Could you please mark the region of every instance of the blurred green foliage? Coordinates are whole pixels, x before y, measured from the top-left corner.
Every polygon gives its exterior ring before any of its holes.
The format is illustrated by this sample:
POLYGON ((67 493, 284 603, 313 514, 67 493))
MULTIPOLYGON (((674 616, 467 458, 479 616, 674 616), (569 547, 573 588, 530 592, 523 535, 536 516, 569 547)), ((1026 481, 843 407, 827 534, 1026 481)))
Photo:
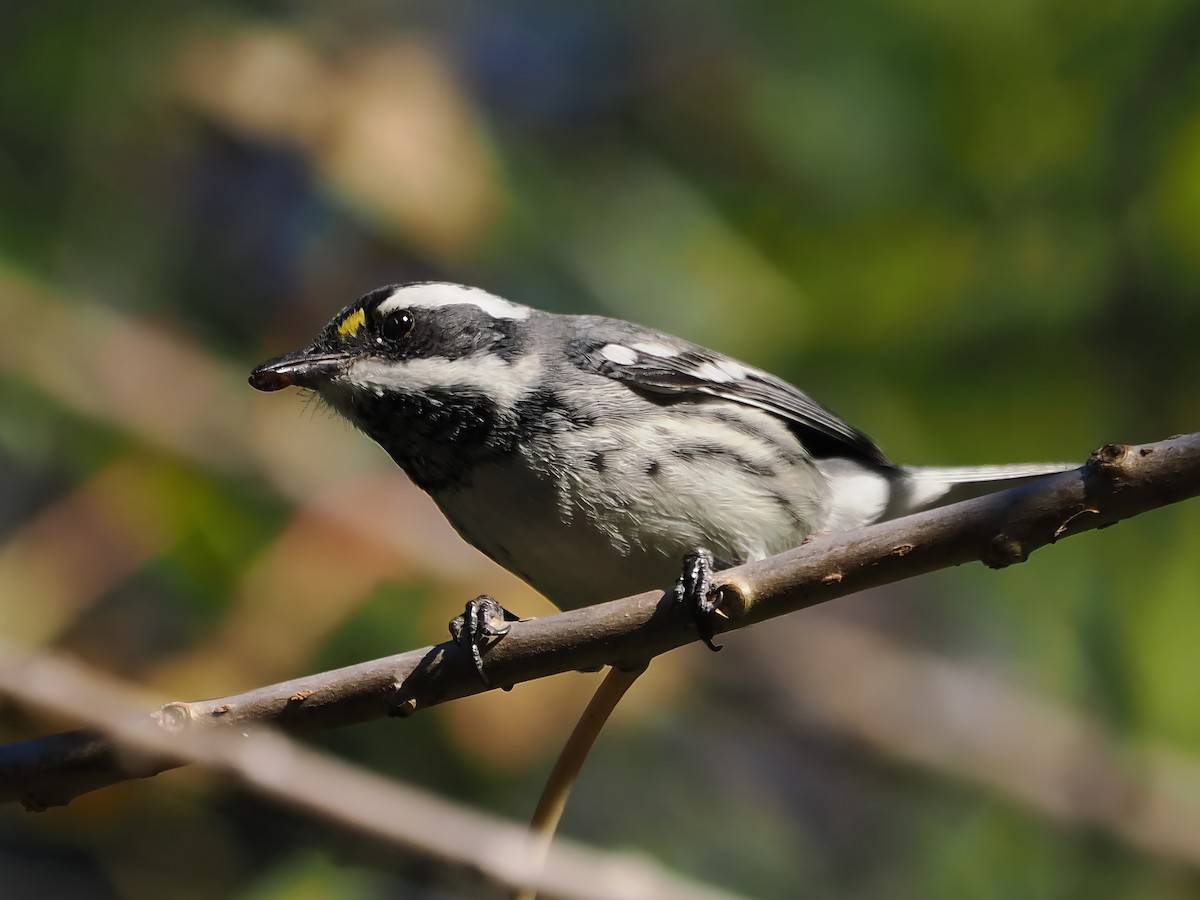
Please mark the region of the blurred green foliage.
MULTIPOLYGON (((434 278, 471 282, 546 309, 624 315, 719 347, 800 383, 908 463, 1081 459, 1103 441, 1146 441, 1196 429, 1200 361, 1200 6, 1180 0, 1045 0, 707 4, 320 4, 88 5, 60 0, 6 9, 0 85, 0 615, 11 635, 65 649, 165 692, 217 694, 438 640, 456 604, 500 578, 457 546, 434 512, 413 500, 384 510, 361 499, 401 475, 343 426, 291 397, 254 398, 239 380, 255 361, 305 340, 337 307, 382 282, 434 278)), ((753 656, 793 652, 767 625, 715 658, 684 652, 655 664, 645 700, 603 739, 564 823, 567 832, 601 846, 636 848, 711 884, 762 897, 1196 897, 1198 855, 1160 855, 1086 828, 1064 826, 954 773, 925 768, 777 701, 753 656)), ((1124 748, 1166 743, 1194 768, 1200 745, 1196 700, 1200 515, 1192 503, 1066 543, 1011 571, 956 570, 839 605, 837 612, 920 650, 1003 674, 1035 695, 1078 709, 1124 748)), ((0 815, 0 880, 7 896, 305 898, 480 894, 469 880, 359 846, 192 774, 111 789, 35 819, 11 810, 0 815)), ((591 681, 528 688, 405 721, 377 723, 316 739, 338 753, 518 819, 527 815, 556 744, 591 681)), ((10 708, 0 719, 7 740, 59 727, 10 708)))

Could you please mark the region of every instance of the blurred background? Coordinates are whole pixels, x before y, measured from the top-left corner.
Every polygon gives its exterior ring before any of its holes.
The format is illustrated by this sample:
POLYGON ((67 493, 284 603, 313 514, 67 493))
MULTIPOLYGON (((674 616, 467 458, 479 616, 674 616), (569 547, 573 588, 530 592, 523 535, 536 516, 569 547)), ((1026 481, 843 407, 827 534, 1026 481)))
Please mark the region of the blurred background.
MULTIPOLYGON (((342 304, 385 282, 435 278, 467 282, 548 310, 627 316, 714 346, 793 380, 867 431, 901 462, 955 464, 1084 458, 1102 442, 1152 440, 1196 429, 1200 371, 1200 6, 1186 1, 852 0, 842 3, 414 3, 94 4, 52 0, 5 7, 0 88, 0 634, 27 645, 59 649, 148 688, 148 701, 216 696, 438 641, 466 598, 486 590, 525 615, 549 612, 546 602, 467 548, 375 446, 297 394, 258 395, 244 383, 252 364, 305 342, 342 304)), ((1001 573, 973 566, 911 581, 731 635, 719 657, 693 646, 658 659, 625 703, 584 772, 562 830, 595 846, 639 851, 712 886, 761 897, 922 898, 1200 897, 1199 503, 1191 502, 1072 540, 1001 573)), ((107 789, 41 815, 0 810, 0 878, 6 896, 109 898, 488 896, 463 876, 368 848, 193 771, 107 789)), ((517 820, 529 815, 554 754, 599 676, 573 673, 439 708, 409 720, 372 723, 311 739, 341 756, 517 820)), ((2 706, 0 738, 13 740, 69 726, 2 706)))

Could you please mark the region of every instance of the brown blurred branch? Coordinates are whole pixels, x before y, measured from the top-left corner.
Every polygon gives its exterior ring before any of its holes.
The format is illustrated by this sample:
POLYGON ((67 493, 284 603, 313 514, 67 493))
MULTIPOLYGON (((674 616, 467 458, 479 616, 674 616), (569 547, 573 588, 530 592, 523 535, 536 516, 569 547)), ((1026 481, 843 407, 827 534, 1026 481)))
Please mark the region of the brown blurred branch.
POLYGON ((770 720, 773 728, 793 733, 799 753, 816 732, 829 735, 840 744, 855 742, 883 759, 907 763, 989 792, 1052 823, 1094 830, 1128 847, 1169 860, 1200 867, 1200 759, 1167 745, 1144 740, 1125 741, 1101 720, 1019 686, 981 665, 949 660, 829 612, 817 611, 779 624, 732 648, 739 681, 755 685, 753 713, 770 720))
POLYGON ((701 900, 729 895, 679 879, 649 861, 624 854, 597 851, 564 841, 548 849, 534 844, 526 828, 440 798, 412 786, 349 765, 305 747, 280 734, 260 728, 249 734, 227 729, 210 729, 184 734, 147 718, 135 696, 106 676, 80 664, 42 654, 26 653, 0 643, 0 692, 52 713, 102 726, 110 737, 106 752, 124 765, 138 766, 138 759, 173 757, 177 764, 188 763, 223 773, 250 790, 339 827, 449 866, 471 868, 507 889, 534 887, 556 896, 602 900, 607 898, 701 900))
MULTIPOLYGON (((1023 561, 1032 551, 1064 537, 1113 524, 1125 518, 1200 494, 1200 433, 1136 447, 1107 445, 1082 468, 1019 488, 853 532, 818 536, 794 551, 721 573, 721 609, 729 618, 716 623, 718 631, 731 630, 871 587, 977 559, 996 567, 1023 561)), ((450 642, 213 700, 167 703, 153 717, 169 731, 266 722, 293 732, 320 730, 389 715, 404 716, 433 705, 483 691, 468 654, 450 642)), ((686 614, 656 591, 604 604, 514 624, 510 633, 489 648, 485 660, 494 685, 511 685, 557 673, 606 665, 632 666, 697 639, 686 614)), ((143 760, 135 765, 116 754, 111 743, 93 732, 71 732, 0 747, 0 800, 17 800, 34 809, 68 803, 74 796, 121 780, 153 774, 172 766, 167 760, 143 760)))

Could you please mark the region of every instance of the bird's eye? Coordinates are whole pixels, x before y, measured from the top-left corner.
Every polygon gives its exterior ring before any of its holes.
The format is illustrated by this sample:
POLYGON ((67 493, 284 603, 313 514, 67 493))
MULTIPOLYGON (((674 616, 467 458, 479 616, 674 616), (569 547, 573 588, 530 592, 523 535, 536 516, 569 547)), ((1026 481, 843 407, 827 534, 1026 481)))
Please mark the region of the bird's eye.
POLYGON ((406 308, 389 312, 383 317, 380 327, 380 334, 389 341, 399 341, 406 337, 413 327, 415 320, 411 311, 406 308))

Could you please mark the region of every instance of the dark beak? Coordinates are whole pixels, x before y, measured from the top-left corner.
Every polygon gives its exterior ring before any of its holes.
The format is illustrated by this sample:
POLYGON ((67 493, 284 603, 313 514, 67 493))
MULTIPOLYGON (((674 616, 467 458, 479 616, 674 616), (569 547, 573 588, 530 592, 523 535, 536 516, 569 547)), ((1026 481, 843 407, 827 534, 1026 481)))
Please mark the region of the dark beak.
POLYGON ((303 388, 318 389, 334 377, 344 371, 351 357, 344 353, 320 352, 311 347, 274 358, 263 363, 254 369, 249 377, 249 384, 260 391, 271 392, 294 386, 303 388))

